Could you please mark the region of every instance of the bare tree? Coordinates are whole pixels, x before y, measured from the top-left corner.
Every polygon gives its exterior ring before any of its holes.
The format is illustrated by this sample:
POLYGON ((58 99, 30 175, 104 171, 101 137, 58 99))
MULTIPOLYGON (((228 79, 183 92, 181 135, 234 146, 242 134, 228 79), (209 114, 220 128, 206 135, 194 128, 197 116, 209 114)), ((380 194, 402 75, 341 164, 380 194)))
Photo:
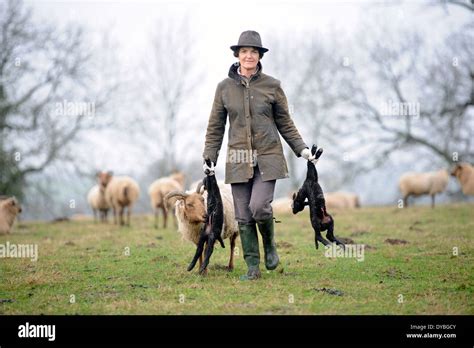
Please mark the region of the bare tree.
POLYGON ((367 150, 360 171, 376 167, 389 158, 392 153, 404 149, 424 149, 449 166, 458 157, 463 160, 470 161, 474 160, 474 150, 472 140, 474 136, 474 71, 471 64, 473 53, 474 26, 470 23, 448 37, 444 46, 429 52, 420 35, 414 32, 399 32, 395 34, 378 29, 379 34, 369 38, 364 46, 369 56, 368 68, 354 71, 357 78, 343 97, 351 101, 357 120, 356 127, 348 132, 358 132, 362 141, 358 145, 367 150), (367 83, 367 74, 377 78, 375 86, 370 87, 367 83), (426 55, 420 54, 423 48, 426 55))
POLYGON ((114 89, 101 88, 97 92, 94 87, 97 83, 97 68, 94 64, 92 51, 81 28, 69 26, 62 30, 57 29, 50 25, 35 23, 31 10, 25 7, 21 1, 10 0, 0 4, 0 177, 0 189, 2 193, 22 195, 26 178, 32 174, 42 172, 57 160, 72 161, 71 146, 83 129, 97 128, 98 123, 93 119, 98 112, 102 110, 114 89))
MULTIPOLYGON (((330 162, 334 166, 350 168, 352 164, 344 160, 344 148, 333 130, 337 127, 346 103, 341 95, 352 78, 352 71, 346 67, 351 63, 344 53, 343 44, 336 33, 325 36, 313 31, 290 37, 274 37, 269 39, 272 49, 268 56, 270 67, 282 81, 289 101, 292 116, 297 124, 302 135, 310 147, 312 143, 330 145, 325 149, 327 153, 324 157, 324 161, 330 162)), ((305 175, 305 169, 299 174, 296 168, 297 161, 287 146, 286 155, 291 173, 291 190, 300 187, 301 175, 305 175)), ((347 179, 345 175, 338 177, 332 174, 330 186, 338 186, 347 179)), ((339 171, 340 174, 352 172, 350 170, 339 171)))
POLYGON ((141 124, 146 125, 141 130, 147 135, 153 137, 153 150, 156 157, 152 158, 155 164, 165 167, 160 171, 167 173, 177 169, 176 156, 178 149, 176 142, 176 135, 180 114, 186 104, 190 102, 201 76, 196 70, 195 60, 197 52, 195 51, 196 43, 190 27, 189 18, 184 17, 180 22, 171 21, 166 19, 160 19, 152 35, 150 44, 151 50, 146 56, 146 61, 141 62, 140 92, 144 108, 140 117, 141 124))

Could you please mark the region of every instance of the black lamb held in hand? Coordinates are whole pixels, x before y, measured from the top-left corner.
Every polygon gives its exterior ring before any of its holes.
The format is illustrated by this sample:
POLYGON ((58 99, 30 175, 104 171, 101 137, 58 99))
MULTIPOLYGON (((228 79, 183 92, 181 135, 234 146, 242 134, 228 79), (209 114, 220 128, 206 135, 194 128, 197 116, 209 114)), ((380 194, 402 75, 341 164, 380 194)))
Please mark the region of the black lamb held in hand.
MULTIPOLYGON (((325 246, 331 244, 321 236, 321 231, 327 231, 327 237, 331 242, 335 242, 343 248, 346 246, 334 236, 334 219, 327 213, 326 208, 324 194, 322 189, 318 182, 318 175, 315 164, 308 160, 307 165, 307 175, 302 187, 299 189, 298 193, 293 193, 293 200, 292 209, 294 214, 296 214, 304 209, 305 205, 309 205, 310 211, 310 217, 312 226, 315 232, 315 245, 318 250, 318 241, 324 244, 325 246)), ((317 160, 321 155, 324 150, 321 148, 317 150, 317 146, 313 144, 311 151, 317 160)))
MULTIPOLYGON (((199 271, 200 275, 206 273, 210 258, 213 252, 215 242, 218 240, 223 248, 225 247, 221 234, 223 229, 224 217, 224 213, 222 200, 214 171, 208 171, 203 181, 204 187, 207 191, 207 211, 206 220, 200 232, 200 237, 194 257, 187 269, 189 272, 194 268, 197 261, 203 252, 205 242, 206 244, 205 257, 199 271)), ((211 167, 211 162, 206 160, 207 165, 211 167)))

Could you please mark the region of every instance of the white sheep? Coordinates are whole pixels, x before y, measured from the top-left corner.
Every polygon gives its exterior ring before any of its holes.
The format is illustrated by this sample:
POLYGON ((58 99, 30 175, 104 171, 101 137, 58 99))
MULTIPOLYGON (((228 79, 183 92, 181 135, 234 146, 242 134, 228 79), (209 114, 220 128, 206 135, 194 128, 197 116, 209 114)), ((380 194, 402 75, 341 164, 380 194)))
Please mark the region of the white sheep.
POLYGON ((0 234, 9 234, 14 223, 15 219, 18 214, 22 212, 22 209, 15 197, 9 197, 0 201, 0 234))
MULTIPOLYGON (((160 209, 162 210, 163 218, 163 228, 167 228, 167 221, 168 209, 173 209, 174 207, 175 199, 169 201, 165 201, 165 196, 169 193, 173 191, 183 191, 184 187, 175 179, 170 176, 170 177, 161 178, 153 182, 149 187, 148 194, 149 192, 151 206, 154 212, 155 216, 155 228, 158 228, 158 214, 160 209)), ((176 225, 176 218, 175 220, 175 227, 176 225)))
POLYGON ((435 172, 419 173, 407 173, 401 176, 399 182, 399 187, 402 194, 405 208, 409 206, 407 200, 409 196, 431 195, 433 208, 435 204, 435 194, 441 193, 445 190, 449 180, 449 175, 447 170, 443 169, 435 172))
MULTIPOLYGON (((199 241, 200 233, 202 227, 205 221, 207 205, 207 192, 202 190, 199 185, 195 190, 187 191, 178 191, 172 192, 167 195, 166 199, 176 198, 175 209, 175 214, 177 218, 178 226, 178 232, 182 235, 182 239, 189 241, 197 245, 199 241)), ((224 212, 224 221, 222 233, 221 232, 222 239, 230 239, 230 257, 228 269, 232 270, 234 266, 234 252, 236 240, 238 236, 238 225, 235 216, 232 193, 229 185, 219 182, 218 184, 223 204, 224 212)), ((199 261, 202 265, 202 256, 199 261)))
POLYGON ((451 173, 451 175, 456 177, 461 185, 462 191, 465 195, 474 195, 474 167, 467 163, 461 163, 457 164, 451 173))
POLYGON ((90 190, 87 196, 88 203, 92 209, 94 217, 94 221, 97 221, 97 213, 99 213, 100 221, 103 222, 107 222, 107 216, 110 206, 107 202, 105 198, 105 188, 98 185, 94 185, 90 190))
POLYGON ((292 214, 292 206, 293 200, 289 197, 283 197, 275 199, 271 204, 272 208, 274 214, 292 214))
POLYGON ((339 192, 328 192, 324 194, 325 198, 326 204, 327 209, 352 209, 360 207, 360 201, 358 195, 353 193, 345 192, 337 191, 339 192))
POLYGON ((114 223, 117 224, 117 212, 119 215, 120 225, 124 225, 123 215, 125 207, 127 210, 127 224, 130 225, 130 221, 131 211, 134 204, 138 199, 140 194, 140 189, 135 180, 127 176, 120 177, 112 177, 105 189, 105 195, 107 203, 112 207, 114 215, 114 223))

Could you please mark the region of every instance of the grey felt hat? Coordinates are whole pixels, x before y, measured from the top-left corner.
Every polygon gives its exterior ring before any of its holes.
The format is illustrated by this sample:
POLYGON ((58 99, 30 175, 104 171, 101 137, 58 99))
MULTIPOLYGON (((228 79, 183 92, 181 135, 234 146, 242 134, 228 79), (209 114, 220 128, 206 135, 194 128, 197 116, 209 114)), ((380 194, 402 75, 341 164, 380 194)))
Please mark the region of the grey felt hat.
POLYGON ((257 48, 262 52, 264 53, 268 51, 268 49, 262 46, 262 43, 260 35, 258 32, 250 30, 241 33, 237 45, 230 46, 230 49, 234 51, 234 52, 240 48, 241 47, 253 47, 257 48))

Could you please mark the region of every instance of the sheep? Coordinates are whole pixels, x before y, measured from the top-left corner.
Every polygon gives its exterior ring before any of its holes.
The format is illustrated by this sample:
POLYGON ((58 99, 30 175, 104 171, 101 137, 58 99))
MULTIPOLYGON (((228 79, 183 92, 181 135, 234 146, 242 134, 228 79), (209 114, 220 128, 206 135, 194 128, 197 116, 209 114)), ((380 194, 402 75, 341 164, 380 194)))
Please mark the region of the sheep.
MULTIPOLYGON (((292 209, 294 214, 296 214, 304 209, 305 205, 309 205, 311 224, 315 232, 315 246, 318 250, 318 241, 324 244, 324 246, 328 246, 330 243, 321 236, 321 231, 327 231, 327 238, 332 242, 334 242, 339 245, 344 249, 345 245, 334 236, 334 219, 327 212, 325 202, 324 194, 321 187, 318 182, 318 175, 316 167, 311 161, 307 161, 307 175, 302 187, 298 192, 293 195, 293 202, 292 209)), ((324 150, 321 148, 317 151, 317 146, 313 144, 311 152, 318 159, 324 150)))
MULTIPOLYGON (((174 206, 175 200, 170 201, 166 202, 164 198, 169 192, 176 191, 181 191, 185 188, 182 184, 184 176, 184 174, 180 173, 176 173, 166 177, 155 180, 149 187, 148 192, 149 193, 151 206, 154 212, 155 218, 155 223, 154 227, 158 229, 158 214, 160 209, 162 210, 163 218, 163 228, 166 228, 167 226, 168 209, 172 209, 174 206)), ((176 228, 176 219, 174 219, 175 225, 176 228)))
MULTIPOLYGON (((192 191, 175 191, 168 194, 165 199, 177 198, 175 205, 175 213, 178 224, 178 232, 182 235, 182 239, 192 242, 197 246, 199 243, 201 229, 206 220, 207 192, 202 190, 202 183, 192 191)), ((222 182, 219 182, 218 185, 223 205, 224 213, 224 221, 221 236, 223 240, 229 238, 231 243, 229 264, 227 268, 230 272, 234 267, 234 252, 236 240, 238 236, 238 225, 235 219, 235 214, 232 195, 230 187, 222 182)), ((199 259, 199 266, 202 267, 202 255, 199 259)))
POLYGON ((15 197, 11 197, 4 199, 0 200, 0 234, 9 234, 14 223, 15 219, 18 214, 22 212, 21 206, 15 197))
POLYGON ((103 186, 95 185, 90 190, 87 197, 88 202, 93 211, 94 221, 97 221, 97 213, 99 213, 100 221, 103 222, 107 222, 107 215, 110 207, 105 198, 105 189, 103 186))
POLYGON ((182 189, 184 189, 185 185, 185 177, 184 173, 183 173, 179 171, 176 171, 172 173, 169 177, 175 180, 180 184, 182 189))
POLYGON ((331 192, 325 193, 326 205, 327 209, 352 209, 360 207, 360 203, 359 198, 356 194, 352 193, 344 192, 331 192))
POLYGON ((291 197, 282 197, 277 199, 276 199, 271 203, 273 212, 275 214, 290 214, 292 210, 291 208, 292 202, 292 201, 291 197))
POLYGON ((431 195, 432 201, 431 207, 434 208, 435 204, 435 195, 444 191, 448 183, 449 177, 448 171, 444 169, 435 172, 419 173, 407 173, 401 176, 399 180, 399 188, 402 194, 403 198, 404 207, 408 207, 408 197, 412 195, 416 197, 422 195, 427 194, 431 195))
POLYGON ((467 163, 460 163, 455 166, 451 173, 451 175, 457 178, 460 183, 462 188, 462 192, 466 195, 474 195, 474 167, 467 163))
POLYGON ((111 206, 114 214, 114 224, 117 224, 117 214, 118 212, 120 225, 124 225, 123 213, 126 207, 127 209, 127 225, 130 226, 130 221, 131 211, 134 204, 138 199, 140 194, 140 189, 135 180, 127 176, 120 177, 112 177, 105 190, 105 195, 107 203, 111 206))

